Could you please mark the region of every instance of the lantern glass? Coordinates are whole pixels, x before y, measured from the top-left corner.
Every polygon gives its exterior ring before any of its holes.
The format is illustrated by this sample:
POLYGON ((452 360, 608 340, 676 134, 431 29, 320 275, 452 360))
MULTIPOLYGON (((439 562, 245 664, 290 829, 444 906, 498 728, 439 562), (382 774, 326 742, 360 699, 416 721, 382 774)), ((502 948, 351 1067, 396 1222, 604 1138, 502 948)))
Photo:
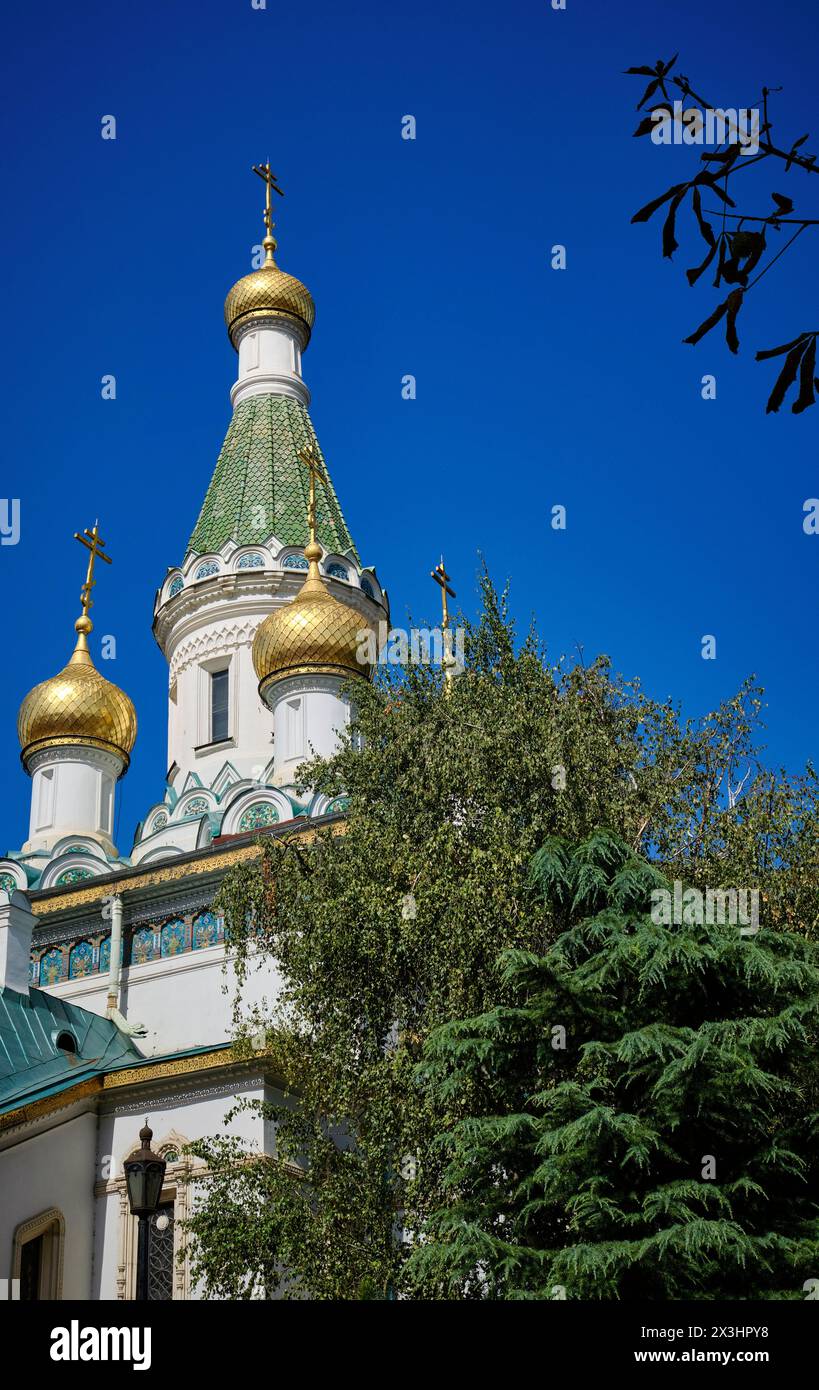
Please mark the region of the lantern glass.
POLYGON ((146 1180, 145 1165, 140 1162, 125 1163, 126 1181, 130 1208, 133 1215, 138 1215, 146 1209, 146 1180))
POLYGON ((148 1210, 152 1213, 156 1210, 160 1198, 166 1166, 164 1162, 153 1162, 146 1165, 146 1199, 148 1210))
POLYGON ((166 1164, 162 1161, 131 1160, 125 1163, 126 1182, 131 1212, 136 1216, 149 1216, 155 1211, 160 1199, 166 1164))

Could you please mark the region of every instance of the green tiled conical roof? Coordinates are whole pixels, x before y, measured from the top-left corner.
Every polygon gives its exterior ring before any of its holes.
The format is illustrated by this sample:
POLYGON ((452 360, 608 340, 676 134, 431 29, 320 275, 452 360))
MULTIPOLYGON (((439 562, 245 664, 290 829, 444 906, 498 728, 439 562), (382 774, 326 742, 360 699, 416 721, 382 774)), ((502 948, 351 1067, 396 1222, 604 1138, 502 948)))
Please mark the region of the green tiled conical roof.
MULTIPOLYGON (((323 458, 307 409, 301 402, 288 397, 258 394, 237 404, 186 553, 202 554, 218 551, 228 538, 240 545, 260 543, 273 534, 285 545, 304 545, 307 541, 308 471, 297 456, 299 451, 310 445, 323 458)), ((325 549, 359 558, 330 480, 330 486, 317 488, 317 535, 325 549)))

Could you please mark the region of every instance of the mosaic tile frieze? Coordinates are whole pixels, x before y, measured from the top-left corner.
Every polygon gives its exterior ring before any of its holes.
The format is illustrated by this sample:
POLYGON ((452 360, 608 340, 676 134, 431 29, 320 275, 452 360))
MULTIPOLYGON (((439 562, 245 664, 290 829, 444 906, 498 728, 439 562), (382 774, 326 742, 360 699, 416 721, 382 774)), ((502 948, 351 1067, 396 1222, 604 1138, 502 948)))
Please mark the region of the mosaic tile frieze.
MULTIPOLYGON (((146 905, 141 914, 145 920, 124 924, 121 961, 126 966, 144 964, 220 944, 225 940, 224 921, 199 894, 190 894, 186 903, 146 905)), ((73 929, 63 929, 59 934, 59 945, 53 936, 41 935, 31 954, 30 977, 32 984, 47 987, 64 982, 109 974, 111 961, 111 930, 94 931, 75 923, 73 929)))

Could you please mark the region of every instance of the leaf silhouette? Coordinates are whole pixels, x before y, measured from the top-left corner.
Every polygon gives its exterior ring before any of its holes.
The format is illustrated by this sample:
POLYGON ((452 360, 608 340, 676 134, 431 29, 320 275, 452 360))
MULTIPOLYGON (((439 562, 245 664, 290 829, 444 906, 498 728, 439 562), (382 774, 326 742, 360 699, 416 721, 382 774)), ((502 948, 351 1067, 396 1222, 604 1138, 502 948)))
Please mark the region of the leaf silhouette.
POLYGON ((673 198, 662 232, 663 256, 666 258, 671 258, 678 245, 675 235, 676 214, 686 190, 684 189, 673 198))
POLYGON ((756 360, 762 360, 787 353, 786 360, 766 405, 766 414, 778 412, 789 389, 795 381, 800 362, 811 335, 803 334, 792 343, 773 349, 756 353, 756 360))
POLYGON ((766 243, 764 231, 757 232, 738 230, 728 236, 731 254, 722 261, 722 277, 726 283, 747 286, 748 277, 758 263, 766 247, 766 243))
POLYGON ((650 133, 659 123, 656 117, 656 113, 660 112, 664 112, 668 120, 672 118, 672 113, 664 103, 660 103, 644 116, 640 123, 633 133, 633 138, 639 137, 650 133))
POLYGON ((739 341, 736 329, 736 319, 743 302, 743 290, 739 289, 732 292, 727 301, 726 340, 728 346, 732 353, 736 354, 739 349, 739 341))
POLYGON ((743 291, 735 288, 729 295, 696 330, 682 341, 695 345, 727 314, 728 320, 726 339, 730 348, 735 353, 738 349, 738 340, 735 326, 736 318, 742 303, 743 291))
POLYGON ((631 217, 631 223, 646 222, 650 218, 657 209, 670 199, 676 196, 686 186, 681 184, 676 184, 670 188, 667 192, 647 204, 631 217))
POLYGON ((729 207, 735 207, 736 205, 734 201, 720 186, 717 182, 715 177, 708 176, 704 171, 702 175, 698 175, 696 181, 705 185, 729 207))
POLYGON ((814 333, 802 357, 800 367, 800 388, 798 397, 792 406, 792 413, 799 414, 815 403, 814 386, 814 375, 816 360, 816 336, 814 333))
POLYGON ((637 105, 637 110, 641 109, 647 100, 654 95, 660 85, 660 80, 655 77, 648 85, 645 90, 641 99, 637 105))
POLYGON ((800 148, 810 136, 807 133, 793 143, 786 160, 785 168, 785 172, 788 172, 796 155, 796 151, 800 148))
POLYGON ((772 191, 772 197, 776 205, 778 213, 782 215, 792 212, 794 207, 793 200, 786 196, 772 191))
POLYGON ((712 226, 705 219, 702 212, 701 196, 700 189, 696 186, 693 191, 692 202, 693 210, 695 214, 701 234, 710 247, 715 247, 716 241, 712 226))
POLYGON ((767 350, 758 351, 755 355, 755 360, 760 361, 770 359, 788 352, 804 340, 808 335, 803 333, 789 343, 767 350))
POLYGON ((686 275, 689 285, 693 286, 708 267, 713 260, 717 250, 716 241, 707 251, 705 259, 699 267, 687 270, 686 275))

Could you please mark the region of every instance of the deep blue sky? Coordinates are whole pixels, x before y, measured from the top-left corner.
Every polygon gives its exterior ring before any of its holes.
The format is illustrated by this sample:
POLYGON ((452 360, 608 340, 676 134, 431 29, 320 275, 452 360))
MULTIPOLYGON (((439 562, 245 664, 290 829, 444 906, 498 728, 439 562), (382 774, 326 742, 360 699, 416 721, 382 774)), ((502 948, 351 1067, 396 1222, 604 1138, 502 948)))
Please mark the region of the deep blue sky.
MULTIPOLYGON (((742 354, 733 360, 718 330, 696 349, 681 343, 717 300, 708 283, 689 291, 683 273, 700 244, 686 238, 672 266, 659 257, 659 224, 630 227, 631 213, 690 167, 692 156, 631 139, 640 84, 621 70, 681 51, 680 67, 716 104, 751 105, 763 83, 785 88, 776 99, 783 139, 819 127, 815 106, 816 7, 812 0, 756 0, 715 8, 712 0, 570 0, 563 14, 543 0, 329 3, 252 10, 250 0, 45 3, 15 7, 4 33, 4 172, 3 495, 22 499, 21 544, 0 548, 8 623, 0 715, 0 849, 18 847, 27 833, 29 791, 15 740, 16 707, 28 688, 61 667, 70 650, 84 563, 72 533, 98 516, 115 561, 97 587, 96 634, 116 634, 119 658, 102 669, 134 698, 141 726, 131 770, 120 787, 119 849, 129 852, 134 824, 162 791, 166 760, 166 664, 151 635, 152 597, 168 566, 181 560, 228 423, 235 358, 222 325, 222 300, 260 238, 261 185, 249 165, 269 155, 288 195, 278 208, 279 264, 307 282, 317 303, 317 327, 304 363, 317 430, 364 563, 375 563, 391 594, 394 620, 438 612, 428 571, 443 547, 463 605, 474 612, 479 550, 499 582, 511 577, 513 609, 525 627, 533 611, 555 657, 582 641, 588 659, 602 650, 656 696, 676 695, 690 715, 706 711, 754 671, 767 687, 769 759, 795 767, 819 755, 815 623, 819 540, 802 534, 802 501, 819 493, 819 409, 765 418, 764 403, 775 373, 752 354, 815 327, 815 252, 808 234, 758 286, 740 318, 742 354), (552 272, 548 252, 556 241, 568 246, 568 270, 552 272), (117 402, 100 400, 100 376, 117 374, 117 402), (717 374, 717 401, 700 400, 702 373, 717 374), (718 636, 718 660, 701 660, 702 634, 718 636), (554 503, 569 509, 565 534, 549 527, 554 503), (100 139, 101 116, 117 116, 117 142, 100 139), (401 400, 402 374, 417 376, 418 400, 401 400), (417 116, 417 141, 400 139, 401 116, 417 116)), ((782 172, 759 186, 748 171, 749 211, 767 212, 771 185, 817 212, 819 180, 782 172)))

